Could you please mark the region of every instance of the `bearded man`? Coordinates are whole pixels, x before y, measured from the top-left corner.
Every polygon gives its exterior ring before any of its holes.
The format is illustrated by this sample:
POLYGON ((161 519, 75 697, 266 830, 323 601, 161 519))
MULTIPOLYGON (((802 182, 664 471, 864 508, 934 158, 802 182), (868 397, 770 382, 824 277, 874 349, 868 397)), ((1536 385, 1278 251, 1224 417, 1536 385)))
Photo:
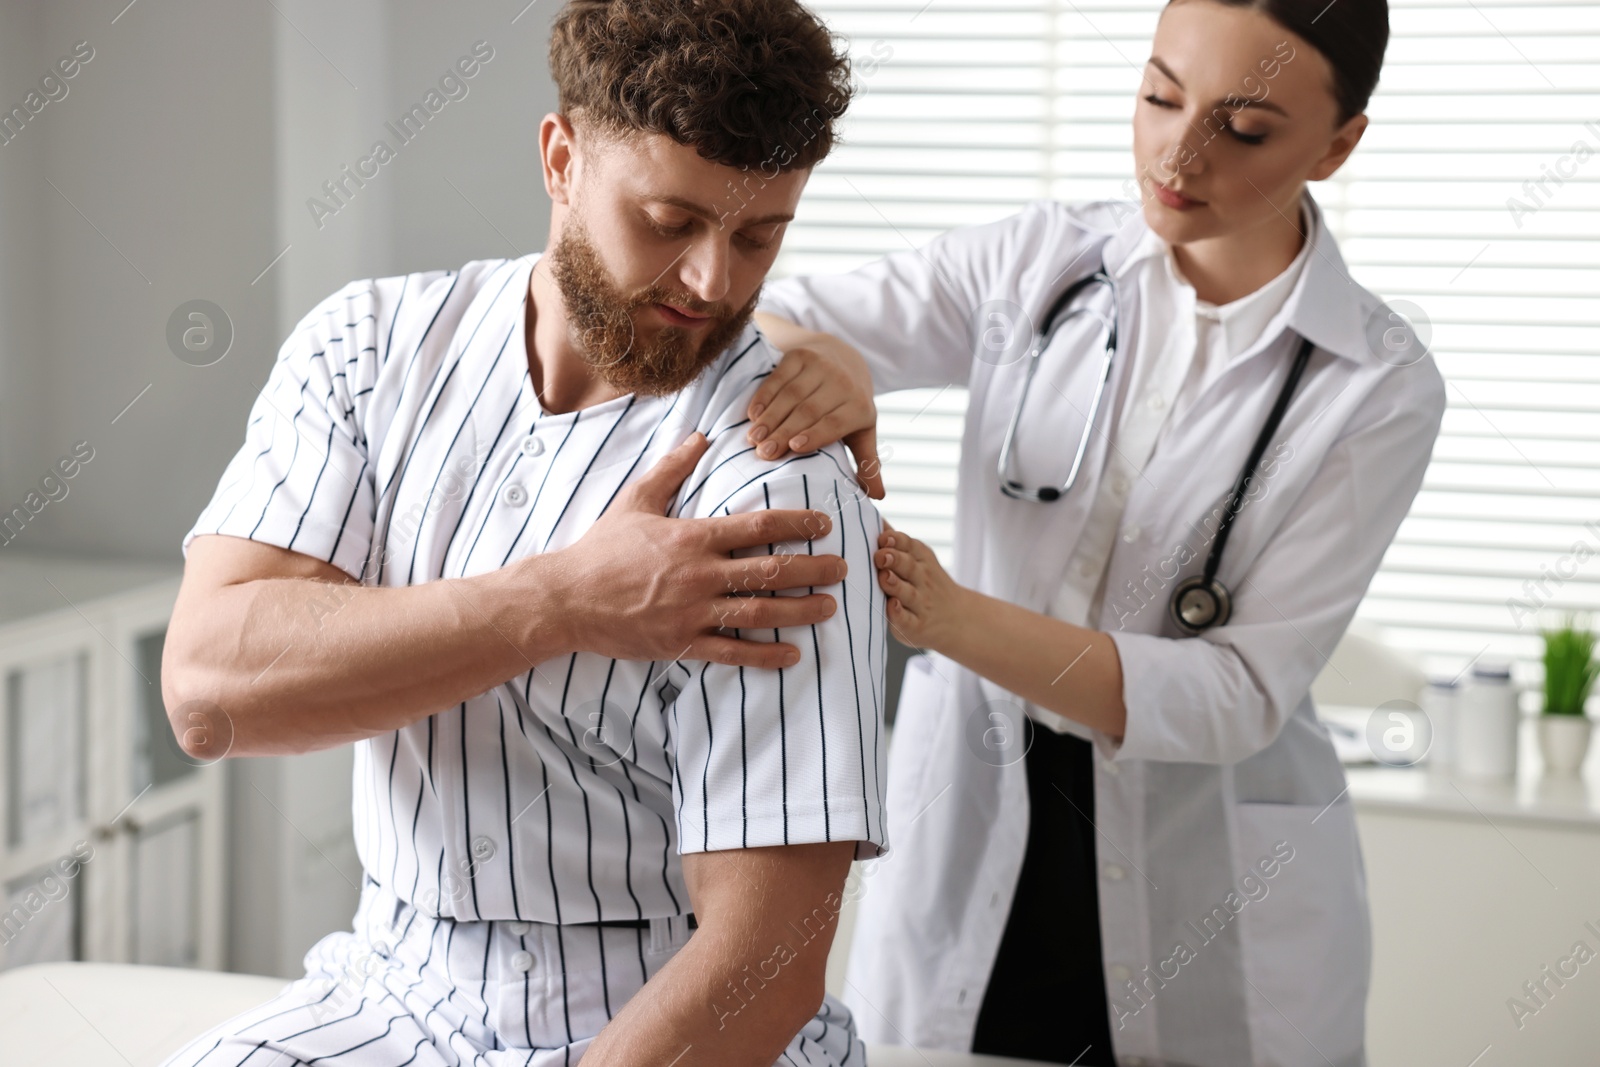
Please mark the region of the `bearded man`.
POLYGON ((746 405, 779 358, 749 320, 812 166, 826 154, 849 95, 849 66, 823 25, 792 0, 573 0, 556 19, 550 55, 561 104, 539 127, 545 186, 552 202, 548 253, 349 284, 310 312, 288 338, 214 497, 185 538, 185 576, 166 644, 162 691, 179 738, 194 757, 296 753, 353 743, 355 843, 366 874, 352 930, 327 935, 305 957, 307 973, 271 1002, 198 1037, 169 1062, 173 1067, 448 1064, 862 1064, 865 1053, 848 1010, 824 990, 824 970, 850 862, 885 850, 882 716, 885 622, 870 560, 882 525, 840 446, 768 462, 746 444, 746 405))

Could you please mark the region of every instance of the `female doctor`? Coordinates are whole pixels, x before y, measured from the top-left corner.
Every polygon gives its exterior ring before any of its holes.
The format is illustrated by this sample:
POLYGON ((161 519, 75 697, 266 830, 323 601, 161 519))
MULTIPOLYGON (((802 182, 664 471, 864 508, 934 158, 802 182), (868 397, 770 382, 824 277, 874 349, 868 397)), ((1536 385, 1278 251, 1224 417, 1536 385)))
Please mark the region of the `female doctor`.
POLYGON ((769 285, 759 321, 786 356, 752 402, 750 435, 770 457, 846 439, 871 475, 875 392, 950 385, 968 388, 951 573, 906 532, 885 531, 876 558, 890 622, 903 642, 929 651, 906 670, 889 759, 892 849, 865 884, 845 993, 868 1041, 986 1052, 1071 1064, 1362 1065, 1370 941, 1363 869, 1342 769, 1307 692, 1349 623, 1422 480, 1446 403, 1441 375, 1406 323, 1351 278, 1307 183, 1333 175, 1360 141, 1389 34, 1385 0, 1172 0, 1160 19, 1132 120, 1139 204, 1034 202, 1011 219, 951 233, 843 276, 790 279, 769 285), (1071 283, 1099 272, 1053 320, 1049 311, 1071 283))

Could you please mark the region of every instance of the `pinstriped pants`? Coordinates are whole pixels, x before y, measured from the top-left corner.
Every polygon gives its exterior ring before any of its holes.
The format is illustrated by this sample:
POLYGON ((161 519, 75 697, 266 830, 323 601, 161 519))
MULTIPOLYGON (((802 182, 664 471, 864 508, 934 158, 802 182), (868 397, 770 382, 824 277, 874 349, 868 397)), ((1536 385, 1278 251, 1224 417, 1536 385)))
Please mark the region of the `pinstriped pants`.
MULTIPOLYGON (((368 877, 363 887, 352 931, 335 932, 318 941, 305 956, 306 976, 289 984, 275 999, 213 1028, 170 1058, 164 1067, 292 1067, 317 1063, 347 1067, 548 1067, 576 1064, 596 1034, 687 941, 691 933, 682 919, 652 921, 651 929, 436 919, 420 914, 368 877)), ((795 1067, 865 1067, 865 1051, 848 1008, 828 994, 817 1015, 793 1039, 778 1063, 795 1067)))

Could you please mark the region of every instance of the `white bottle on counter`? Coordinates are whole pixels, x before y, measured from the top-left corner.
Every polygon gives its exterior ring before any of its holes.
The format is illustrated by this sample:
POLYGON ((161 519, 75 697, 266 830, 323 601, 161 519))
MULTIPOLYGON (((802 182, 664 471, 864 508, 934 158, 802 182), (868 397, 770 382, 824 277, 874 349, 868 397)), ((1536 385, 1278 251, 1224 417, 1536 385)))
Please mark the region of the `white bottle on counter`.
POLYGON ((1504 661, 1481 661, 1474 666, 1470 680, 1457 695, 1455 708, 1454 769, 1463 776, 1486 778, 1514 778, 1517 765, 1518 734, 1520 719, 1518 692, 1511 679, 1510 663, 1504 661))
POLYGON ((1432 740, 1426 761, 1431 770, 1442 773, 1454 770, 1455 762, 1456 736, 1458 724, 1458 700, 1461 689, 1455 679, 1441 676, 1430 678, 1420 697, 1420 706, 1430 724, 1432 740))

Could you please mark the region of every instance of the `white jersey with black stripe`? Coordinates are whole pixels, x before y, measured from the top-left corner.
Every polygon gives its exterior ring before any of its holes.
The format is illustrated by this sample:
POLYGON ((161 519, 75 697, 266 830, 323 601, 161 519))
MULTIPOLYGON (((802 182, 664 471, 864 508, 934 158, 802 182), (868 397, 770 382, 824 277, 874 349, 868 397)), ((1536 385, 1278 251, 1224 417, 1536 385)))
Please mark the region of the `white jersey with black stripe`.
POLYGON ((356 744, 353 817, 359 855, 369 875, 430 916, 565 923, 664 917, 689 911, 680 853, 854 839, 859 859, 885 851, 883 685, 886 625, 870 559, 882 521, 858 490, 842 447, 766 462, 744 440, 747 402, 779 357, 752 326, 687 389, 661 398, 632 394, 563 415, 543 412, 528 375, 523 311, 536 256, 468 263, 462 269, 353 282, 314 308, 285 342, 219 487, 182 543, 209 532, 255 539, 328 561, 369 585, 400 586, 494 571, 516 559, 575 543, 627 484, 698 428, 712 443, 668 513, 693 518, 771 508, 817 508, 834 517, 829 535, 770 549, 842 555, 850 566, 835 615, 815 626, 740 635, 789 641, 802 651, 797 666, 769 671, 690 661, 644 663, 582 653, 556 658, 400 730, 356 744))

